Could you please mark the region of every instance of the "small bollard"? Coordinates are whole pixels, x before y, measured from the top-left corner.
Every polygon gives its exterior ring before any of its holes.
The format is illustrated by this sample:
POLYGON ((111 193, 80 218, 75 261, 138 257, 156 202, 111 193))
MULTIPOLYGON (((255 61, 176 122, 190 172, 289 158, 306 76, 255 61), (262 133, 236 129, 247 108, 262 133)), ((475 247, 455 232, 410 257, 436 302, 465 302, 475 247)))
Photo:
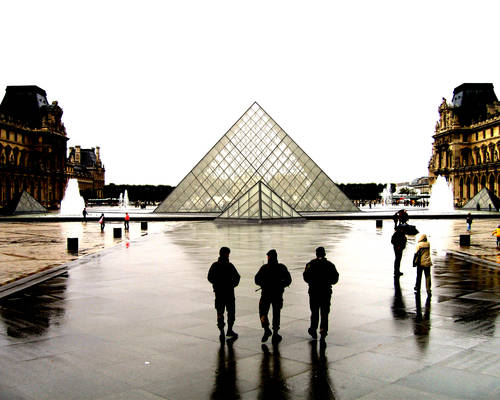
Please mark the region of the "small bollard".
POLYGON ((459 242, 460 246, 470 246, 470 234, 461 234, 459 238, 459 242))
POLYGON ((383 220, 377 219, 376 222, 376 227, 378 228, 382 228, 383 224, 383 220))
POLYGON ((113 228, 113 237, 116 238, 121 238, 122 236, 122 229, 120 228, 113 228))
POLYGON ((77 253, 78 251, 78 238, 67 238, 67 249, 69 252, 73 252, 77 253))
POLYGON ((146 221, 141 221, 141 230, 148 230, 148 222, 146 221))

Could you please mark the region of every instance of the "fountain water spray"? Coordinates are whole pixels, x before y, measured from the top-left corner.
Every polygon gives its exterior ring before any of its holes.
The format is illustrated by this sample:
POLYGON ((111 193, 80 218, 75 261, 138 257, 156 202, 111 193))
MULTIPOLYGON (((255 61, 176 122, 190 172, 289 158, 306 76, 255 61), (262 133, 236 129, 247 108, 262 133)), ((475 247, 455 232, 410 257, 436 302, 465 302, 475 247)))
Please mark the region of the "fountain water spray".
POLYGON ((384 205, 391 205, 392 203, 392 194, 391 185, 389 182, 386 187, 385 189, 384 187, 382 194, 381 193, 382 200, 384 205))
POLYGON ((60 215, 81 215, 82 211, 85 207, 85 202, 83 198, 80 194, 77 178, 70 178, 66 187, 65 193, 60 207, 60 215))
POLYGON ((454 201, 453 190, 444 177, 440 175, 437 177, 436 182, 432 185, 431 192, 431 196, 429 202, 429 211, 436 212, 450 212, 454 211, 454 201))

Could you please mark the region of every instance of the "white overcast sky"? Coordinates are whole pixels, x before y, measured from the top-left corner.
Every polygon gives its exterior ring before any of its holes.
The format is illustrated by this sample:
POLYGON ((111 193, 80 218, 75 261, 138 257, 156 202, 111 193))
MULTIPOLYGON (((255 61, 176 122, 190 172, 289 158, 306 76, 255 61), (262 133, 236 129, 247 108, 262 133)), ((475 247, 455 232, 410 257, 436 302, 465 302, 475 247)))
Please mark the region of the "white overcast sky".
POLYGON ((64 112, 63 118, 69 138, 68 146, 99 147, 106 170, 106 183, 155 184, 177 185, 252 103, 256 100, 335 182, 402 182, 426 175, 434 130, 442 97, 450 101, 455 87, 465 82, 490 82, 500 88, 499 1, 398 1, 370 0, 348 1, 216 1, 20 1, 3 1, 0 10, 1 59, 0 66, 0 94, 9 85, 37 85, 46 90, 49 103, 57 99, 64 112))

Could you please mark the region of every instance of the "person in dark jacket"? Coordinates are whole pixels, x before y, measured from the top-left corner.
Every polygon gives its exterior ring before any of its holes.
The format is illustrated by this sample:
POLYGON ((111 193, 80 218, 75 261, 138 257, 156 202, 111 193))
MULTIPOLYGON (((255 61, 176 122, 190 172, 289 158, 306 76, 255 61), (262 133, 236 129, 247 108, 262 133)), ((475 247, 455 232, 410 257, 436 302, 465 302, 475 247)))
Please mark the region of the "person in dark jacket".
POLYGON ((224 313, 227 309, 227 336, 233 339, 238 337, 237 333, 232 329, 235 321, 235 301, 234 288, 239 285, 240 276, 234 265, 229 262, 230 249, 227 247, 222 247, 219 252, 219 259, 211 265, 207 276, 208 280, 213 286, 213 290, 215 294, 215 307, 217 314, 217 325, 220 331, 220 337, 221 341, 225 339, 224 328, 225 324, 224 319, 224 313))
POLYGON ((271 335, 273 343, 279 343, 282 338, 278 333, 280 326, 280 314, 283 303, 283 296, 284 288, 290 285, 292 280, 289 272, 286 266, 278 262, 277 251, 273 249, 267 252, 268 263, 261 267, 255 276, 255 282, 262 290, 259 305, 259 313, 262 327, 264 328, 264 334, 262 338, 262 342, 266 342, 271 335), (269 325, 268 312, 272 304, 273 315, 272 326, 273 331, 270 330, 269 325))
POLYGON ((394 234, 392 235, 391 242, 393 246, 395 255, 394 268, 394 277, 398 277, 404 274, 400 270, 400 266, 403 252, 406 246, 407 240, 403 226, 398 225, 395 230, 394 234))
POLYGON ((320 316, 321 316, 320 333, 321 339, 324 340, 328 333, 328 319, 330 310, 332 290, 331 286, 336 284, 339 278, 339 274, 334 264, 326 259, 326 250, 322 247, 316 248, 316 258, 307 263, 303 275, 304 280, 309 286, 309 300, 311 313, 309 333, 313 339, 317 339, 317 330, 320 316))

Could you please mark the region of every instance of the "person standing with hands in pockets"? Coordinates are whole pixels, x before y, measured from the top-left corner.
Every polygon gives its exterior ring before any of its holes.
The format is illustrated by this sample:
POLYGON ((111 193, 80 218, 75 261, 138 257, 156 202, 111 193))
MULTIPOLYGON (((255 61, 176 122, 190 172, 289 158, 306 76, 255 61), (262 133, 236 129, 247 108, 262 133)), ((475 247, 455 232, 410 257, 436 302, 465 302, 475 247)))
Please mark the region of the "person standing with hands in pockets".
POLYGON ((307 263, 303 275, 304 280, 309 286, 309 299, 311 312, 309 333, 313 339, 317 339, 317 331, 320 315, 321 317, 320 332, 321 340, 324 340, 328 333, 328 321, 331 303, 332 290, 331 286, 336 284, 339 278, 339 274, 334 264, 326 259, 326 250, 322 247, 316 248, 316 258, 307 263))

